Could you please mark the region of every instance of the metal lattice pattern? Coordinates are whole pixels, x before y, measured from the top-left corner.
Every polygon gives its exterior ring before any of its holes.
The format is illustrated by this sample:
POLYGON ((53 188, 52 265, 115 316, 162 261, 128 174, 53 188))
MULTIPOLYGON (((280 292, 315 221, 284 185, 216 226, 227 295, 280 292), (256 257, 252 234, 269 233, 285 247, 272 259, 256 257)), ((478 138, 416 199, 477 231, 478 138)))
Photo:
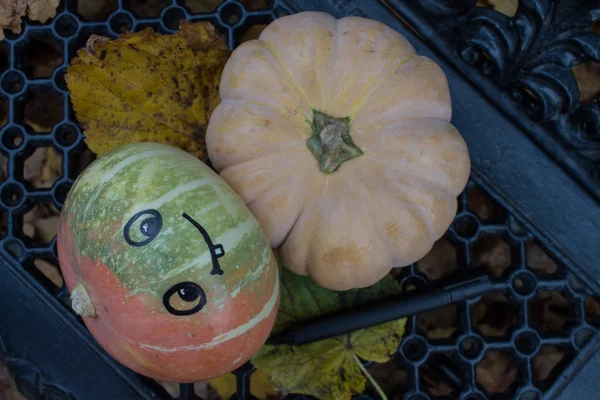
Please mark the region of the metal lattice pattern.
MULTIPOLYGON (((407 333, 396 356, 390 361, 403 376, 391 385, 391 397, 416 399, 441 398, 481 399, 503 397, 534 399, 555 390, 557 377, 577 367, 587 343, 598 335, 600 305, 585 284, 564 265, 548 256, 551 252, 523 227, 517 218, 492 199, 493 195, 471 181, 460 198, 458 215, 446 236, 436 244, 433 252, 418 263, 397 273, 406 291, 448 277, 470 268, 484 268, 494 279, 495 291, 483 297, 409 318, 407 333), (484 367, 499 360, 509 366, 504 375, 510 378, 501 393, 493 393, 484 367), (503 322, 486 320, 486 311, 492 307, 503 322), (540 373, 539 363, 550 357, 553 361, 548 371, 540 373), (437 327, 436 322, 443 313, 451 323, 437 327)), ((138 31, 149 26, 159 33, 176 32, 179 20, 210 21, 227 36, 229 47, 235 47, 252 25, 267 23, 290 11, 278 2, 263 9, 249 9, 248 2, 226 1, 212 9, 198 9, 189 1, 157 1, 158 14, 150 12, 143 2, 119 0, 97 20, 89 20, 79 13, 76 2, 61 3, 57 16, 46 24, 25 23, 21 35, 7 34, 7 39, 0 43, 0 149, 6 163, 5 179, 0 186, 0 211, 5 228, 1 233, 2 251, 18 260, 25 270, 64 305, 69 306, 68 291, 61 281, 48 277, 39 266, 40 259, 57 264, 55 240, 40 244, 27 234, 24 222, 31 210, 59 210, 71 185, 90 159, 83 138, 83 134, 73 114, 64 78, 68 64, 92 33, 114 38, 124 31, 138 31), (63 174, 54 182, 31 181, 26 162, 44 147, 54 149, 56 166, 63 174), (54 54, 55 64, 43 68, 36 62, 42 51, 54 54)), ((239 398, 248 398, 253 366, 247 365, 236 372, 239 398)), ((172 397, 154 381, 140 376, 140 381, 164 399, 172 397)), ((180 385, 181 398, 196 399, 192 385, 180 385)), ((362 398, 377 398, 376 392, 369 387, 362 398)), ((375 375, 379 366, 366 363, 375 375)))

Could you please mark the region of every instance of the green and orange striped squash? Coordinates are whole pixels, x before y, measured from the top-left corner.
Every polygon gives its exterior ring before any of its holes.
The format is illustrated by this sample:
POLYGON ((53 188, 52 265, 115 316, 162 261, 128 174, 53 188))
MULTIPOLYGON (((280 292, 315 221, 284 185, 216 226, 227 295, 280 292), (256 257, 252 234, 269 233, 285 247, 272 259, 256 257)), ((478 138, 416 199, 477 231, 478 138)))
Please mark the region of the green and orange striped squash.
POLYGON ((121 147, 98 158, 76 180, 63 206, 57 240, 59 261, 68 288, 71 292, 72 305, 101 346, 118 361, 140 374, 165 381, 190 382, 208 379, 228 373, 248 361, 265 342, 272 329, 279 305, 279 281, 277 263, 267 238, 257 220, 230 186, 200 160, 180 149, 157 143, 138 143, 121 147))

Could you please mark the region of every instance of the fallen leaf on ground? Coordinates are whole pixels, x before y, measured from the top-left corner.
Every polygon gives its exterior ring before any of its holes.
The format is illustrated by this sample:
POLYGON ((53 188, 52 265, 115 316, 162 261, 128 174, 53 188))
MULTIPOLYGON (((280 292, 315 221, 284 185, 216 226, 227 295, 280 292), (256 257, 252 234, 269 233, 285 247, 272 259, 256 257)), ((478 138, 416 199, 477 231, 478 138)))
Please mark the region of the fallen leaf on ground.
POLYGON ((596 97, 600 95, 600 64, 589 61, 571 68, 576 79, 580 93, 579 97, 579 101, 583 103, 593 101, 596 97))
POLYGON ((418 261, 418 270, 430 280, 437 280, 447 276, 456 270, 457 264, 456 250, 452 244, 444 237, 434 243, 433 247, 428 254, 418 261))
POLYGON ((66 78, 76 117, 84 128, 88 147, 96 154, 100 155, 125 144, 145 141, 169 144, 189 152, 202 159, 206 156, 205 131, 211 113, 220 101, 218 87, 222 71, 230 53, 223 38, 209 22, 193 23, 183 20, 179 31, 173 35, 159 35, 149 27, 140 32, 123 34, 116 40, 95 40, 93 45, 81 50, 68 68, 66 78))
POLYGON ((222 0, 184 0, 185 6, 193 13, 200 13, 211 12, 215 11, 222 2, 222 0))
POLYGON ((511 249, 507 242, 503 240, 501 236, 491 235, 484 235, 478 239, 473 249, 473 266, 476 268, 483 267, 490 274, 494 277, 500 277, 511 264, 511 249))
POLYGON ((77 7, 76 11, 78 15, 79 15, 84 19, 89 21, 94 20, 99 21, 107 19, 114 10, 116 3, 114 0, 95 0, 91 1, 90 0, 86 1, 76 1, 77 7))
POLYGON ((392 396, 389 398, 394 398, 393 394, 398 393, 404 393, 408 390, 411 380, 409 374, 406 369, 400 364, 398 355, 394 355, 387 363, 373 363, 367 368, 370 374, 379 385, 385 394, 392 396))
POLYGON ((489 337, 500 337, 505 336, 510 328, 515 324, 517 315, 517 309, 515 305, 509 301, 505 295, 501 293, 490 293, 482 297, 484 298, 472 307, 472 322, 483 335, 489 337))
MULTIPOLYGON (((274 385, 284 393, 306 394, 322 399, 349 399, 354 395, 364 391, 367 381, 358 364, 357 356, 364 360, 381 363, 387 362, 398 347, 405 330, 406 319, 401 319, 351 333, 300 346, 282 345, 276 346, 264 345, 251 362, 259 369, 264 369, 269 375, 274 385)), ((281 303, 273 333, 279 332, 292 324, 309 318, 396 294, 401 293, 401 288, 397 281, 389 276, 371 287, 341 292, 326 290, 307 277, 301 276, 281 267, 281 303)))
POLYGON ((42 166, 46 157, 48 149, 47 147, 37 147, 29 157, 24 161, 23 176, 24 179, 30 182, 33 182, 39 178, 41 171, 42 166))
POLYGON ((41 218, 31 221, 36 233, 35 238, 39 243, 44 244, 48 244, 53 238, 57 233, 60 219, 60 216, 53 216, 46 218, 41 218))
POLYGON ((0 399, 5 400, 25 400, 25 398, 18 390, 15 384, 14 379, 11 375, 8 369, 4 364, 0 363, 0 399))
POLYGON ((587 322, 597 326, 600 316, 600 301, 595 296, 591 296, 586 299, 584 304, 585 310, 585 315, 587 322))
POLYGON ((503 351, 497 350, 492 350, 487 352, 483 359, 476 367, 476 378, 478 383, 482 385, 485 390, 490 393, 502 393, 508 390, 517 378, 518 370, 517 363, 512 356, 503 351))
POLYGON ((63 64, 63 54, 62 43, 56 41, 50 37, 40 36, 33 36, 28 47, 28 51, 22 53, 21 58, 22 70, 24 70, 35 79, 40 78, 51 78, 55 68, 63 64))
POLYGON ((8 167, 7 162, 8 164, 8 159, 2 154, 0 154, 0 181, 3 182, 6 180, 8 171, 8 167))
POLYGON ((566 326, 573 311, 571 303, 564 295, 556 291, 539 291, 531 303, 531 323, 539 331, 543 333, 555 332, 561 330, 566 326))
POLYGON ((419 314, 417 317, 417 328, 423 332, 430 339, 442 339, 451 337, 459 327, 457 311, 457 307, 454 303, 450 305, 419 314))
POLYGON ((22 29, 21 22, 22 17, 27 16, 30 20, 44 23, 49 19, 55 16, 58 5, 61 0, 0 0, 0 40, 4 40, 4 29, 8 29, 17 34, 21 33, 22 29))
POLYGON ((532 364, 533 368, 532 375, 533 373, 533 382, 538 383, 542 382, 548 378, 552 371, 565 356, 565 351, 552 346, 543 346, 538 353, 534 356, 532 364))
POLYGON ((519 4, 519 0, 478 0, 477 5, 484 7, 493 9, 507 16, 511 17, 515 15, 519 4))
POLYGON ((429 365, 425 364, 421 369, 420 373, 424 383, 427 388, 428 393, 432 395, 434 398, 448 396, 452 395, 452 387, 445 381, 443 376, 433 368, 429 365))
POLYGON ((41 272, 49 279, 53 282, 53 284, 59 288, 62 287, 63 281, 62 275, 58 267, 53 263, 49 261, 42 259, 36 259, 34 262, 35 267, 41 272))
POLYGON ((240 0, 240 2, 244 5, 247 10, 253 10, 264 9, 268 8, 271 4, 272 3, 268 0, 240 0))
POLYGON ((50 188, 56 180, 60 178, 62 174, 62 157, 61 153, 57 152, 54 148, 50 147, 46 151, 45 157, 40 168, 39 175, 33 179, 33 185, 37 188, 50 188))
POLYGON ((258 25, 253 25, 244 32, 240 38, 240 44, 248 41, 258 39, 263 30, 269 25, 267 24, 256 24, 258 25))
POLYGON ((478 187, 474 187, 468 191, 468 208, 477 215, 480 219, 485 220, 493 219, 496 220, 504 220, 506 212, 499 204, 487 195, 478 187))
POLYGON ((25 104, 24 111, 24 115, 25 123, 32 127, 35 132, 44 133, 50 132, 54 126, 63 120, 64 114, 64 102, 62 98, 52 91, 48 89, 44 89, 38 92, 34 92, 30 100, 25 104))
POLYGON ((557 265, 534 241, 530 241, 526 243, 526 251, 527 265, 537 273, 544 274, 554 274, 557 269, 557 265))
MULTIPOLYGON (((0 99, 0 128, 2 128, 8 121, 8 102, 3 99, 0 99)), ((2 72, 2 67, 0 67, 0 72, 2 72)))
MULTIPOLYGON (((268 374, 264 370, 258 369, 251 375, 250 382, 250 389, 251 395, 260 400, 268 400, 269 398, 277 396, 280 392, 275 388, 271 382, 268 374)), ((237 391, 237 380, 235 375, 231 373, 208 381, 208 383, 218 394, 224 400, 230 399, 237 391)))

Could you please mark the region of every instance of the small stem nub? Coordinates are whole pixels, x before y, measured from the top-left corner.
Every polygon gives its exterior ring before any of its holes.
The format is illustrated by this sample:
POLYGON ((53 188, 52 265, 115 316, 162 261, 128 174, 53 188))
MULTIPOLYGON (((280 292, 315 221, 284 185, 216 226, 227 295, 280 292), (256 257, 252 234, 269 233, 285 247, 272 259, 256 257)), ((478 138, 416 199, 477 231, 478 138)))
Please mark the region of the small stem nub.
POLYGON ((362 150, 354 143, 350 135, 350 117, 338 118, 332 117, 318 110, 313 110, 313 120, 311 124, 313 135, 307 140, 307 146, 316 158, 319 164, 321 171, 328 174, 336 171, 342 163, 363 154, 362 150))
POLYGON ((72 304, 72 308, 77 314, 82 316, 87 317, 93 318, 97 316, 96 311, 91 299, 87 290, 80 280, 73 289, 70 296, 72 304))

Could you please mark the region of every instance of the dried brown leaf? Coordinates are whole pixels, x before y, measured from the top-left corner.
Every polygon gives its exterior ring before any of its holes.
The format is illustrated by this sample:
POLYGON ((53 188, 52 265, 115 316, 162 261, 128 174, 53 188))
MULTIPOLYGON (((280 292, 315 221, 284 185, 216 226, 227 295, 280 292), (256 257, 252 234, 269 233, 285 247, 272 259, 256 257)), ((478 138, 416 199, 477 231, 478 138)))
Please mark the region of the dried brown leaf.
POLYGON ((32 221, 32 225, 34 226, 36 233, 35 240, 41 243, 49 243, 57 233, 59 224, 59 216, 54 216, 47 218, 42 218, 32 221))
POLYGON ((5 365, 0 363, 0 399, 5 400, 25 400, 25 398, 18 390, 14 382, 13 378, 5 365))
POLYGON ((59 267, 47 260, 43 259, 35 259, 34 262, 35 267, 41 272, 49 279, 53 282, 53 284, 60 288, 63 284, 63 279, 59 267))
MULTIPOLYGON (((2 99, 0 99, 0 128, 4 126, 8 121, 8 102, 2 99)), ((0 73, 2 72, 2 68, 0 65, 0 73)))
POLYGON ((241 36, 240 40, 240 44, 250 40, 258 39, 263 30, 269 25, 267 24, 256 24, 258 25, 253 25, 241 36))
POLYGON ((480 6, 493 9, 507 16, 511 17, 515 15, 519 4, 519 0, 478 0, 476 5, 480 6))
POLYGON ((56 15, 56 9, 60 1, 61 0, 27 0, 28 10, 28 17, 29 19, 43 23, 52 18, 56 15))
POLYGON ((24 108, 24 114, 25 122, 32 127, 35 132, 50 132, 53 126, 60 122, 63 118, 63 111, 64 103, 61 97, 57 96, 54 92, 48 90, 44 90, 35 93, 30 101, 27 102, 24 108))
POLYGON ((93 0, 81 1, 81 0, 76 2, 77 6, 77 13, 86 20, 95 20, 97 21, 106 19, 116 7, 116 0, 93 0))
POLYGON ((505 213, 504 209, 496 202, 484 193, 481 189, 474 187, 468 191, 468 207, 473 212, 482 220, 495 219, 502 219, 505 213))
POLYGON ((563 328, 567 324, 571 310, 571 304, 569 300, 560 293, 555 291, 540 291, 533 300, 531 308, 532 308, 531 314, 532 324, 540 331, 544 333, 557 331, 563 328))
POLYGON ((385 394, 389 396, 393 394, 406 392, 407 389, 410 383, 410 378, 407 370, 400 365, 398 361, 398 355, 391 357, 390 361, 383 363, 372 363, 367 369, 368 371, 381 388, 385 394))
POLYGON ((423 379, 428 391, 432 396, 436 397, 440 397, 449 396, 452 392, 452 388, 435 369, 431 368, 429 365, 425 365, 421 371, 421 375, 423 379))
POLYGON ((544 274, 551 274, 555 273, 557 269, 557 265, 536 243, 531 241, 526 243, 526 250, 527 262, 528 266, 536 272, 544 274))
POLYGON ((474 267, 484 267, 492 276, 497 277, 502 275, 511 262, 511 255, 510 246, 499 236, 491 235, 487 235, 481 237, 474 246, 473 251, 474 260, 473 261, 474 267))
POLYGON ((585 314, 587 321, 595 325, 599 319, 600 315, 600 302, 595 296, 591 296, 586 299, 585 304, 585 314))
POLYGON ((435 242, 429 253, 425 257, 418 261, 418 270, 426 276, 430 280, 436 280, 449 275, 455 270, 457 266, 456 251, 454 247, 445 237, 435 242))
POLYGON ((550 374, 559 362, 566 356, 564 351, 553 346, 543 346, 533 359, 533 382, 543 382, 550 374))
POLYGON ((43 23, 56 15, 56 8, 61 0, 0 0, 0 40, 4 40, 4 29, 8 29, 18 35, 22 30, 21 21, 22 17, 26 16, 31 20, 43 23))
POLYGON ((418 315, 417 320, 417 327, 430 339, 440 339, 447 338, 453 335, 458 328, 457 306, 454 304, 441 308, 432 310, 418 315))
POLYGON ((249 10, 255 10, 268 8, 270 4, 270 0, 240 0, 241 3, 244 4, 245 8, 249 10))
POLYGON ((596 98, 600 93, 600 64, 591 61, 575 66, 572 70, 577 82, 580 94, 579 101, 582 102, 589 102, 596 98))
POLYGON ((517 311, 515 305, 510 302, 503 293, 491 293, 484 296, 481 301, 474 305, 472 311, 472 319, 474 324, 481 332, 485 336, 494 337, 505 336, 514 323, 517 315, 517 311))
POLYGON ((45 159, 48 148, 44 147, 39 147, 34 150, 33 154, 26 159, 24 163, 23 178, 29 182, 33 182, 40 177, 41 173, 41 169, 45 159))
POLYGON ((35 188, 50 188, 57 179, 61 177, 62 173, 62 155, 53 148, 47 148, 45 156, 40 169, 40 174, 32 181, 35 188))
POLYGON ((33 78, 49 78, 57 67, 63 63, 63 51, 60 43, 49 37, 34 38, 28 47, 28 49, 23 55, 23 68, 29 71, 29 72, 33 78))
POLYGON ((222 0, 184 0, 185 6, 193 13, 211 12, 215 11, 222 2, 222 0))
POLYGON ((8 159, 2 154, 0 154, 0 182, 4 182, 7 178, 7 171, 8 164, 7 166, 8 159))
POLYGON ((484 388, 488 393, 502 393, 508 390, 517 377, 518 370, 516 360, 505 352, 497 350, 493 350, 487 352, 482 361, 476 367, 476 379, 484 388))
POLYGON ((23 223, 23 225, 22 230, 24 235, 32 239, 34 238, 36 233, 34 225, 31 223, 23 223))

